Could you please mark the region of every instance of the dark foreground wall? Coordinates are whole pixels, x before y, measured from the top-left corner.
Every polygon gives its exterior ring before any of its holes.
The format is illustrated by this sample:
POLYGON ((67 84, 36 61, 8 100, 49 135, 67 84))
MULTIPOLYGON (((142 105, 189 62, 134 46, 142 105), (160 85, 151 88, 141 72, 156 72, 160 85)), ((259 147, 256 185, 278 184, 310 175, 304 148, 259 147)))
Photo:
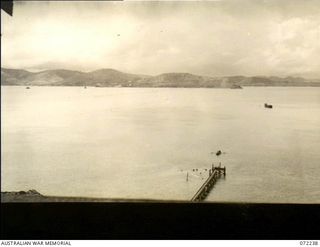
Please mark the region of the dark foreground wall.
POLYGON ((320 239, 319 231, 320 221, 320 205, 278 204, 235 204, 213 203, 1 203, 1 239, 301 239, 320 239))

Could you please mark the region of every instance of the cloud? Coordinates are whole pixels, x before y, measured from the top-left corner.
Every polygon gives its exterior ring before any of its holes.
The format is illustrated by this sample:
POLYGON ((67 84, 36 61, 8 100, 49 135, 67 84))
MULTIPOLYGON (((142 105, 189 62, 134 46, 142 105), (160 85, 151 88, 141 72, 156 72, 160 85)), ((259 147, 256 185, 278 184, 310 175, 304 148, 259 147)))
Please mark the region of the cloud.
POLYGON ((72 69, 87 70, 109 67, 134 73, 159 74, 164 72, 177 71, 217 76, 224 75, 253 75, 260 74, 285 76, 292 75, 320 76, 319 51, 320 1, 273 1, 226 1, 204 2, 28 2, 16 5, 13 19, 2 14, 2 66, 17 68, 47 69, 60 67, 72 69))

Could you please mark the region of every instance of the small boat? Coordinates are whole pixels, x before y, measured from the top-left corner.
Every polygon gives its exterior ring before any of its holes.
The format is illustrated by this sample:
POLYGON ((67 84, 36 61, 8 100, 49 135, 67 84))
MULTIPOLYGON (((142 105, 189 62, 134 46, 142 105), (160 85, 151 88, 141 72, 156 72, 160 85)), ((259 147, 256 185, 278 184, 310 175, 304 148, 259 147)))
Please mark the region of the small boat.
POLYGON ((234 84, 229 88, 232 89, 244 89, 239 85, 234 84))
POLYGON ((266 108, 271 108, 269 109, 273 108, 273 105, 265 103, 264 106, 266 108))

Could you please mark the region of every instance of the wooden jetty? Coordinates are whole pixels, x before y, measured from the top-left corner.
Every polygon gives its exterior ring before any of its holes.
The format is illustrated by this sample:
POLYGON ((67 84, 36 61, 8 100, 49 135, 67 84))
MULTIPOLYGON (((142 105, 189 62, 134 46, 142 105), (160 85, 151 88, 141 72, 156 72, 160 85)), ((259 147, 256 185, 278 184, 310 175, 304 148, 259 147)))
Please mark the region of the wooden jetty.
POLYGON ((212 189, 214 185, 217 181, 223 175, 225 178, 226 174, 226 169, 225 167, 221 167, 221 163, 218 167, 215 167, 213 164, 212 167, 209 171, 209 176, 208 178, 196 193, 192 198, 191 201, 198 202, 202 201, 205 199, 212 189))

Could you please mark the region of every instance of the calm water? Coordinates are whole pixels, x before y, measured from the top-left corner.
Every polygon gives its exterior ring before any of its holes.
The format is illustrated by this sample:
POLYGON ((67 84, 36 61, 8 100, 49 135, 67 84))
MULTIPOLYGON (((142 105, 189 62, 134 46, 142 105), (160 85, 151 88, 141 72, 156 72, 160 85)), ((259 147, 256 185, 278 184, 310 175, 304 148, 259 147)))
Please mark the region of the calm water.
POLYGON ((22 87, 2 87, 1 110, 2 118, 1 133, 2 155, 2 191, 10 191, 34 189, 47 195, 101 197, 120 198, 190 199, 207 177, 206 168, 210 168, 212 161, 216 164, 220 162, 227 167, 227 176, 225 180, 220 180, 208 197, 209 201, 254 202, 320 202, 320 88, 246 88, 242 90, 218 89, 87 88, 67 87, 32 87, 29 91, 22 87), (225 153, 218 158, 210 153, 220 149, 225 153), (274 109, 264 109, 264 102, 273 103, 274 109), (185 180, 189 172, 189 182, 185 180), (192 172, 196 167, 199 172, 192 172))

